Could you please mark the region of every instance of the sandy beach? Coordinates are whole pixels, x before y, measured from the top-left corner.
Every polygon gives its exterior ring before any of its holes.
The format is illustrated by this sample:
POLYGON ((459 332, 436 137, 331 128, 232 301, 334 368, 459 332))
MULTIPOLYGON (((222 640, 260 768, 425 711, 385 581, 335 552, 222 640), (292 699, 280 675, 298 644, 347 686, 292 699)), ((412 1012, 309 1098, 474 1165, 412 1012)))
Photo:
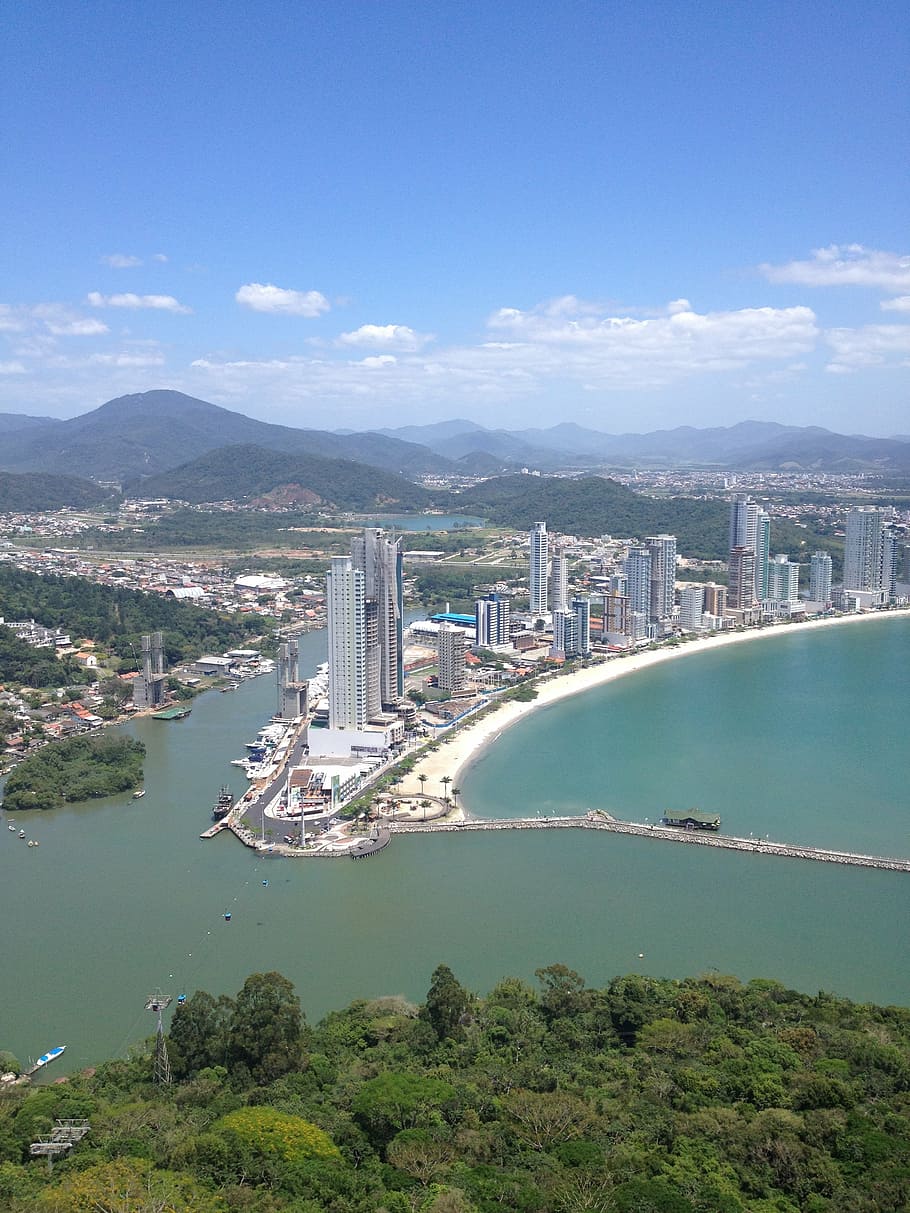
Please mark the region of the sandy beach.
MULTIPOLYGON (((753 643, 764 639, 817 629, 849 625, 865 621, 907 618, 910 612, 901 609, 863 614, 849 614, 797 623, 770 626, 691 639, 682 644, 615 657, 573 673, 545 676, 536 683, 537 698, 528 702, 508 701, 474 722, 465 724, 453 735, 441 737, 438 749, 427 754, 402 781, 401 790, 403 794, 441 796, 444 790, 441 780, 448 775, 450 789, 457 786, 467 766, 485 746, 494 742, 500 734, 530 713, 567 698, 631 675, 667 661, 683 659, 736 644, 753 643), (427 777, 422 789, 419 781, 421 774, 427 777)), ((460 804, 452 816, 461 816, 463 810, 460 804)))

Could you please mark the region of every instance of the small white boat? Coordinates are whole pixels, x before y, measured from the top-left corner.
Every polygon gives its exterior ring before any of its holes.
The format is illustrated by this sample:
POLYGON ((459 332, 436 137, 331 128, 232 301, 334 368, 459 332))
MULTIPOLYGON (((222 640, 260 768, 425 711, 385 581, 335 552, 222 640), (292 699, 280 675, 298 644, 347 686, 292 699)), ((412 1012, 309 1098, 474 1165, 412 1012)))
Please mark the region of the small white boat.
POLYGON ((147 790, 143 789, 139 789, 134 791, 132 795, 132 799, 139 799, 145 796, 147 790))
POLYGON ((57 1046, 38 1058, 35 1064, 36 1069, 40 1068, 57 1059, 65 1051, 66 1045, 61 1046, 57 1046))

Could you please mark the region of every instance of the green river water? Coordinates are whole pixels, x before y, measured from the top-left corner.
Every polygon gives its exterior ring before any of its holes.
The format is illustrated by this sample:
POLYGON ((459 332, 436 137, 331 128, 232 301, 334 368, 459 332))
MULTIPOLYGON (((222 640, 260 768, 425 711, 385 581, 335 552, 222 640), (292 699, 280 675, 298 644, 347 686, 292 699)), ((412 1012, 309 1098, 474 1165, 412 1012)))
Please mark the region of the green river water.
MULTIPOLYGON (((251 971, 277 969, 292 979, 311 1020, 357 997, 398 993, 421 999, 434 966, 445 961, 468 986, 484 991, 506 973, 531 978, 535 968, 561 960, 598 985, 620 971, 679 976, 715 969, 742 977, 769 976, 810 992, 822 988, 861 1000, 910 1003, 910 876, 586 832, 554 831, 397 838, 382 854, 364 862, 259 859, 227 835, 199 841, 221 782, 243 790, 243 773, 229 766, 274 708, 275 684, 264 676, 229 694, 206 693, 183 722, 140 721, 129 727, 147 746, 145 799, 117 798, 17 819, 42 846, 30 849, 3 827, 0 842, 3 942, 0 1044, 24 1060, 60 1043, 68 1046, 56 1074, 122 1053, 154 1027, 142 1005, 149 991, 235 993, 251 971)), ((910 619, 904 617, 779 636, 673 661, 533 714, 502 736, 460 780, 464 800, 477 815, 571 812, 597 806, 638 821, 688 804, 721 811, 725 831, 881 853, 910 855, 907 738, 910 619)), ((302 660, 313 667, 324 658, 325 636, 320 631, 302 638, 302 660)))

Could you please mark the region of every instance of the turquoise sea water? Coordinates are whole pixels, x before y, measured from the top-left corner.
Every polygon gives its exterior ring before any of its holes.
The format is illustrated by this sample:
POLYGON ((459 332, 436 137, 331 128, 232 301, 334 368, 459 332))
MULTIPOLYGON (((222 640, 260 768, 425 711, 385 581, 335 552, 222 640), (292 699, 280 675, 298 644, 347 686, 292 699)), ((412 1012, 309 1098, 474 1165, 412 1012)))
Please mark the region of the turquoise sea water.
MULTIPOLYGON (((732 853, 580 831, 402 838, 367 863, 257 859, 228 836, 199 841, 220 783, 245 783, 230 761, 264 721, 274 702, 274 684, 261 677, 232 694, 201 696, 188 720, 169 724, 145 720, 130 726, 148 745, 146 798, 121 798, 19 818, 41 847, 30 849, 0 826, 0 913, 4 929, 0 1045, 24 1058, 67 1043, 57 1074, 123 1051, 152 1028, 143 1000, 157 985, 176 994, 198 988, 234 993, 251 971, 277 969, 293 980, 311 1019, 356 997, 396 993, 422 999, 434 967, 443 960, 478 991, 510 972, 531 979, 535 968, 562 960, 598 984, 629 970, 679 977, 713 968, 747 977, 768 975, 810 992, 822 987, 857 999, 910 1003, 910 976, 905 960, 910 918, 910 876, 732 853)), ((719 809, 729 830, 909 855, 906 732, 910 659, 910 619, 891 619, 808 633, 792 633, 672 662, 532 715, 506 733, 461 780, 465 799, 475 813, 560 812, 597 805, 637 818, 688 803, 719 809)), ((305 662, 324 661, 324 634, 304 637, 305 662)))

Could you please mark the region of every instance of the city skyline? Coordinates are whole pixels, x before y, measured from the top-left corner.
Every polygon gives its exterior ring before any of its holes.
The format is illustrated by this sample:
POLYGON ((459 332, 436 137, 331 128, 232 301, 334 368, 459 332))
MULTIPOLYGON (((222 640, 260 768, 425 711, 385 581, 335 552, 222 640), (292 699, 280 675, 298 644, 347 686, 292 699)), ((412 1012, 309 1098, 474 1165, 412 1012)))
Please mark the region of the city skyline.
POLYGON ((515 5, 444 9, 316 3, 305 12, 280 2, 254 13, 240 5, 133 13, 116 5, 13 7, 4 72, 7 142, 0 309, 0 411, 69 418, 120 395, 168 386, 265 420, 315 428, 367 428, 457 417, 511 429, 570 420, 608 433, 725 424, 756 418, 878 435, 905 434, 910 298, 903 80, 910 19, 898 4, 828 6, 812 0, 796 9, 515 5))

